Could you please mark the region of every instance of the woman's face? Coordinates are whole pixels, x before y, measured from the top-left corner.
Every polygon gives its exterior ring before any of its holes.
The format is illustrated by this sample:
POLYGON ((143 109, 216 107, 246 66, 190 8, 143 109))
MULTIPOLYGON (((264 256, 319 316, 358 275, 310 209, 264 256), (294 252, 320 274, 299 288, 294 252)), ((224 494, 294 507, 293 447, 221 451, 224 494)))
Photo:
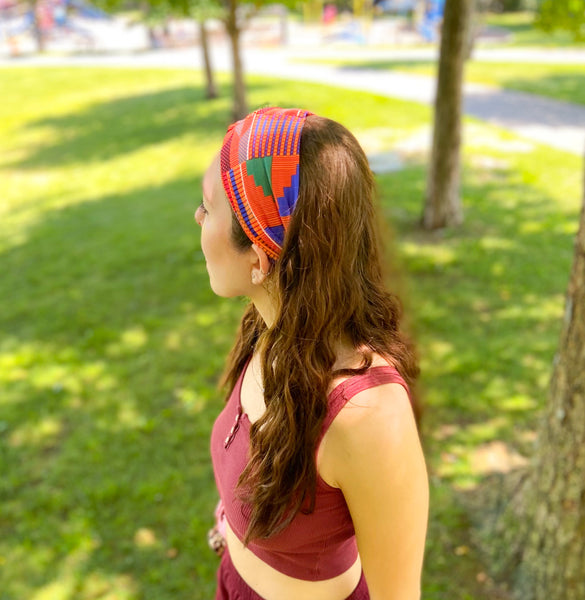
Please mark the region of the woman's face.
POLYGON ((252 285, 251 281, 252 249, 242 250, 236 248, 231 236, 232 222, 232 211, 221 181, 219 153, 212 162, 205 174, 203 181, 203 200, 195 213, 195 220, 201 227, 201 247, 206 260, 206 265, 212 290, 219 296, 229 297, 250 295, 252 285))

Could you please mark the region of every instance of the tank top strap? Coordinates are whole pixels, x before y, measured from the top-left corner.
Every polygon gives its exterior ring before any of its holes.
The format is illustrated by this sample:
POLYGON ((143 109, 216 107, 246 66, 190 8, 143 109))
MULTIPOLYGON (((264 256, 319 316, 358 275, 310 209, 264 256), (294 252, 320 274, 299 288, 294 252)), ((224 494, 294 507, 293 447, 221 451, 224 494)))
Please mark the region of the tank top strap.
POLYGON ((342 382, 333 389, 328 398, 328 412, 325 418, 322 426, 321 437, 323 436, 335 418, 346 404, 350 400, 361 391, 389 383, 395 383, 403 385, 412 403, 412 398, 408 386, 396 368, 388 365, 384 366, 371 367, 366 373, 350 377, 342 382))

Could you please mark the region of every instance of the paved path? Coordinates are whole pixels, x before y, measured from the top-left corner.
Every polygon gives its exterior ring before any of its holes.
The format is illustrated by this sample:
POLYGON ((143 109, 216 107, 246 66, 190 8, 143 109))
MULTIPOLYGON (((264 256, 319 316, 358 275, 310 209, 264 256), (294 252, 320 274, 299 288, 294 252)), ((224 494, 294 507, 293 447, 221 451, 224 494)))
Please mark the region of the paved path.
MULTIPOLYGON (((331 66, 323 64, 297 62, 301 58, 351 55, 355 57, 357 50, 314 46, 297 46, 290 48, 274 48, 254 49, 249 47, 244 50, 244 61, 247 72, 297 80, 317 82, 339 87, 369 91, 382 95, 427 104, 432 103, 435 92, 435 78, 390 71, 331 66)), ((465 114, 507 129, 531 140, 581 156, 585 150, 585 106, 567 103, 523 93, 502 90, 468 83, 465 87, 465 114)), ((27 57, 18 59, 0 58, 0 67, 19 65, 75 65, 82 66, 103 65, 140 67, 201 68, 201 54, 198 48, 109 55, 27 57)), ((585 52, 577 50, 550 50, 480 49, 476 54, 476 59, 484 61, 535 62, 585 64, 585 52)), ((436 59, 436 49, 387 50, 369 54, 367 49, 358 51, 365 61, 370 58, 404 60, 436 59)), ((218 70, 230 70, 229 52, 224 43, 213 47, 213 66, 218 70)))
MULTIPOLYGON (((585 106, 545 98, 525 93, 509 91, 476 84, 466 84, 464 90, 464 113, 512 131, 526 138, 581 156, 585 151, 585 106)), ((435 78, 391 71, 329 66, 321 64, 286 62, 273 58, 250 61, 249 71, 291 79, 317 82, 339 87, 369 91, 382 95, 431 105, 435 96, 436 82, 435 78)))

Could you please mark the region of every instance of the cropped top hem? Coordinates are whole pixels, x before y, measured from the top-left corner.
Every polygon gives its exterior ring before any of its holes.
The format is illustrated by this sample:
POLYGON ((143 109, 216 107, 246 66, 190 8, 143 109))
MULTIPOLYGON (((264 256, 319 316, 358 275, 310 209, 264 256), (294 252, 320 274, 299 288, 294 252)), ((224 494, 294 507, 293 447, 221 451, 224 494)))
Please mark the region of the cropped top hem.
MULTIPOLYGON (((354 536, 347 541, 346 547, 340 546, 336 563, 321 564, 326 551, 325 542, 320 554, 311 553, 309 562, 302 554, 295 560, 291 560, 291 556, 286 552, 277 552, 260 548, 253 542, 248 543, 247 549, 258 558, 281 574, 300 580, 311 581, 322 581, 332 579, 344 573, 352 567, 358 558, 357 542, 354 536), (274 564, 279 557, 284 560, 280 563, 274 564)), ((229 519, 226 519, 235 537, 243 544, 243 538, 238 535, 229 519)))
MULTIPOLYGON (((247 547, 257 557, 280 573, 301 580, 318 581, 330 579, 340 575, 349 569, 358 558, 357 542, 352 519, 341 489, 328 484, 317 471, 316 489, 314 510, 310 513, 298 512, 288 526, 280 532, 267 538, 252 540, 247 547)), ((216 419, 211 435, 211 452, 215 478, 226 519, 235 535, 240 541, 244 539, 251 513, 251 507, 240 500, 236 489, 239 478, 248 461, 251 423, 241 405, 241 389, 248 362, 242 372, 224 408, 216 419)), ((348 378, 336 386, 328 396, 328 409, 315 449, 314 457, 316 462, 318 449, 327 430, 341 410, 355 395, 364 390, 388 383, 399 383, 408 391, 407 385, 393 366, 376 366, 369 369, 366 373, 348 378)))

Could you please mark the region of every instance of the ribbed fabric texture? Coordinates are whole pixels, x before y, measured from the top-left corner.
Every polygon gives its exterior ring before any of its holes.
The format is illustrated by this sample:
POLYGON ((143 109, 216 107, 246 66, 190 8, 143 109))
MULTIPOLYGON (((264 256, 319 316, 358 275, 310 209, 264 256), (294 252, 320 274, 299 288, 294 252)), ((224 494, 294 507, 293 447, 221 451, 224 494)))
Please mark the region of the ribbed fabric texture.
POLYGON ((231 206, 248 238, 264 250, 271 258, 276 259, 281 251, 286 230, 298 198, 299 184, 300 136, 306 117, 313 113, 298 109, 264 108, 252 113, 229 127, 221 149, 221 174, 223 186, 231 206))
MULTIPOLYGON (((299 579, 315 581, 336 577, 346 571, 357 559, 357 547, 354 529, 348 507, 341 491, 329 485, 318 476, 315 509, 311 514, 298 513, 288 527, 280 533, 269 538, 251 542, 248 547, 259 558, 280 572, 299 579)), ((211 439, 211 453, 216 483, 228 523, 238 538, 243 539, 249 522, 250 507, 239 500, 235 492, 237 482, 248 461, 250 424, 246 414, 242 412, 240 395, 244 369, 225 407, 218 417, 213 427, 211 439)), ((366 389, 388 383, 399 383, 408 391, 406 383, 392 366, 371 367, 367 373, 349 378, 337 386, 329 396, 329 410, 322 429, 320 441, 337 414, 352 397, 366 389)))

